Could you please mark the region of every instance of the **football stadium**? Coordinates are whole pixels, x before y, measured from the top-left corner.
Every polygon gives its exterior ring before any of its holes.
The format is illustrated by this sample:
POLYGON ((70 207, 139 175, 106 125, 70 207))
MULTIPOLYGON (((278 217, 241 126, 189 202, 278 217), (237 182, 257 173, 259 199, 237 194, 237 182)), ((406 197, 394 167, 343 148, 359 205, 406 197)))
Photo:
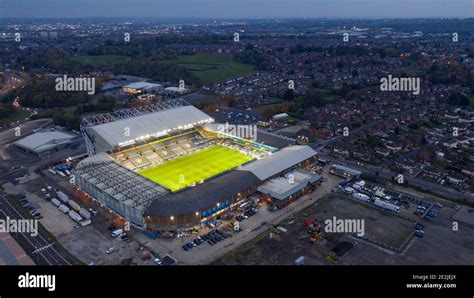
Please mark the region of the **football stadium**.
MULTIPOLYGON (((127 221, 144 230, 147 235, 155 237, 161 233, 181 231, 197 227, 219 216, 225 212, 234 209, 251 195, 256 193, 258 187, 295 169, 299 170, 317 161, 317 153, 308 146, 288 145, 280 146, 278 142, 270 143, 268 134, 262 136, 266 141, 259 141, 258 132, 256 139, 241 137, 231 131, 222 129, 223 125, 215 122, 213 118, 180 98, 159 104, 122 110, 84 118, 81 124, 81 131, 85 140, 89 156, 76 165, 74 172, 74 180, 77 187, 127 221)), ((298 191, 307 186, 304 181, 298 191)))

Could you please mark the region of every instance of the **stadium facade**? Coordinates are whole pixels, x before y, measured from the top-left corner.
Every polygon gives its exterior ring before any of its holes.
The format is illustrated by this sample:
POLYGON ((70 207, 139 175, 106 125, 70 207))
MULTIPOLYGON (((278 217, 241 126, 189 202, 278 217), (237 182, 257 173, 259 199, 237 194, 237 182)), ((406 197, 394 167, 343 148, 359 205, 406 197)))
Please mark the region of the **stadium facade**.
MULTIPOLYGON (((75 182, 78 187, 128 221, 154 235, 167 231, 181 231, 196 227, 238 206, 250 195, 255 193, 258 187, 295 169, 305 167, 317 161, 317 153, 308 146, 289 145, 280 149, 252 140, 220 134, 215 128, 213 118, 181 99, 177 99, 163 104, 119 111, 95 116, 83 119, 81 131, 85 138, 89 156, 77 165, 74 172, 75 182), (141 170, 161 166, 174 159, 183 158, 213 146, 219 146, 231 148, 237 152, 251 156, 251 160, 236 164, 229 164, 229 168, 193 183, 180 182, 183 186, 173 191, 160 182, 160 178, 167 179, 179 177, 160 177, 155 181, 140 174, 141 170)), ((201 170, 206 169, 204 160, 201 170)))

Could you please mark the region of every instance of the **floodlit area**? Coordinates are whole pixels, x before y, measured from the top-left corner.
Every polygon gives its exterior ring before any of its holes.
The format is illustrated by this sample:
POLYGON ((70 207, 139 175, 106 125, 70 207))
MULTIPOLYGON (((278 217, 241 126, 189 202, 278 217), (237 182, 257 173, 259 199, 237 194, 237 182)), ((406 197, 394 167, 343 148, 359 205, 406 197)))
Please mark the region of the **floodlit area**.
POLYGON ((195 152, 170 160, 162 164, 137 171, 138 173, 155 182, 173 191, 176 191, 192 184, 226 171, 253 159, 252 155, 247 153, 243 153, 237 150, 221 145, 214 145, 195 152))

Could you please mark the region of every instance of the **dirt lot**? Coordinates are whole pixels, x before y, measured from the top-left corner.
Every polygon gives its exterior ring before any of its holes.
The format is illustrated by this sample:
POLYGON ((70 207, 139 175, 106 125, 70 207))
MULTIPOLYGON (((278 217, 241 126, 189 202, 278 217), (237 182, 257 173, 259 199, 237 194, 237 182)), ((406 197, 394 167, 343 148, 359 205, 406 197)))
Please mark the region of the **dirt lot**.
POLYGON ((97 265, 110 265, 127 264, 146 265, 153 264, 153 259, 143 260, 142 257, 150 254, 143 249, 139 250, 140 246, 135 240, 127 243, 117 238, 112 238, 112 236, 103 234, 92 226, 88 226, 86 227, 82 227, 67 234, 62 235, 58 239, 63 246, 74 255, 79 256, 82 261, 87 264, 93 263, 97 265), (106 254, 106 249, 113 247, 117 250, 110 254, 106 254))
POLYGON ((404 191, 421 198, 430 203, 440 202, 445 206, 439 211, 439 216, 432 221, 420 218, 412 214, 416 204, 411 204, 410 209, 402 211, 402 216, 411 218, 405 219, 391 215, 374 208, 346 199, 327 199, 319 201, 317 205, 308 208, 279 224, 288 230, 270 238, 268 230, 216 261, 215 264, 236 265, 245 264, 250 265, 283 264, 291 265, 300 256, 304 256, 306 265, 333 264, 364 265, 474 265, 474 212, 467 212, 473 208, 462 207, 439 198, 428 197, 415 191, 405 189, 404 191), (335 216, 339 218, 361 218, 365 219, 366 236, 372 241, 368 241, 350 235, 334 234, 327 234, 322 239, 311 244, 305 233, 307 228, 302 225, 303 219, 311 216, 321 220, 335 216), (412 219, 417 220, 425 226, 425 234, 424 238, 408 237, 412 230, 414 223, 412 219), (340 256, 330 255, 334 248, 344 242, 349 242, 354 246, 340 256), (388 249, 385 246, 396 246, 402 243, 406 239, 407 241, 401 252, 388 249), (456 220, 459 225, 459 230, 453 232, 453 224, 456 220), (378 245, 377 242, 381 242, 386 245, 378 245))
POLYGON ((269 231, 262 233, 256 238, 228 255, 218 260, 216 264, 257 264, 261 265, 268 264, 293 264, 294 260, 300 256, 306 256, 305 264, 332 264, 334 259, 329 256, 334 248, 344 242, 356 243, 349 234, 325 233, 322 239, 311 244, 308 237, 308 228, 303 225, 304 218, 315 218, 324 228, 324 221, 335 216, 340 219, 365 219, 365 236, 374 241, 381 242, 387 246, 400 246, 409 236, 413 228, 414 223, 398 217, 338 196, 328 196, 316 204, 293 216, 280 224, 287 232, 272 231, 272 237, 269 231))

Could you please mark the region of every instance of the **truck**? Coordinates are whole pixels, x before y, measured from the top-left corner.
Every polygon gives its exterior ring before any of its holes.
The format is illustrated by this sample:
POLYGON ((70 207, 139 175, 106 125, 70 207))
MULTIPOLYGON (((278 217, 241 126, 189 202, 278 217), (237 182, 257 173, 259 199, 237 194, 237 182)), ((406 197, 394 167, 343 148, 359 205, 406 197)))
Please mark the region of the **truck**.
POLYGON ((58 173, 56 171, 50 168, 49 167, 48 171, 53 174, 55 175, 58 173))
POLYGON ((71 200, 68 201, 69 206, 71 206, 71 208, 79 212, 81 208, 75 201, 71 200))
POLYGON ((368 202, 370 199, 370 197, 364 194, 356 192, 355 191, 352 195, 353 198, 363 201, 368 202))
POLYGON ((396 205, 386 202, 378 198, 375 198, 374 205, 378 206, 379 207, 395 213, 398 213, 400 209, 400 207, 396 205))
POLYGON ((67 176, 64 174, 64 172, 57 170, 59 171, 57 171, 60 176, 65 177, 67 176))
POLYGON ((82 217, 86 219, 90 219, 91 217, 90 211, 89 213, 86 209, 82 208, 79 211, 79 213, 82 217))
POLYGON ((87 219, 82 221, 81 220, 80 225, 84 227, 85 226, 87 226, 91 224, 91 220, 89 219, 87 219))
POLYGON ((69 201, 69 197, 64 193, 60 191, 58 191, 57 193, 57 197, 63 202, 66 203, 69 201))
POLYGON ((82 221, 82 217, 76 212, 73 210, 69 210, 68 214, 71 218, 77 222, 78 222, 82 221))
POLYGON ((65 205, 63 204, 61 204, 58 208, 61 212, 66 213, 68 213, 70 209, 65 205))
POLYGON ((61 202, 55 198, 53 198, 52 200, 51 198, 51 203, 57 207, 61 205, 61 202))

